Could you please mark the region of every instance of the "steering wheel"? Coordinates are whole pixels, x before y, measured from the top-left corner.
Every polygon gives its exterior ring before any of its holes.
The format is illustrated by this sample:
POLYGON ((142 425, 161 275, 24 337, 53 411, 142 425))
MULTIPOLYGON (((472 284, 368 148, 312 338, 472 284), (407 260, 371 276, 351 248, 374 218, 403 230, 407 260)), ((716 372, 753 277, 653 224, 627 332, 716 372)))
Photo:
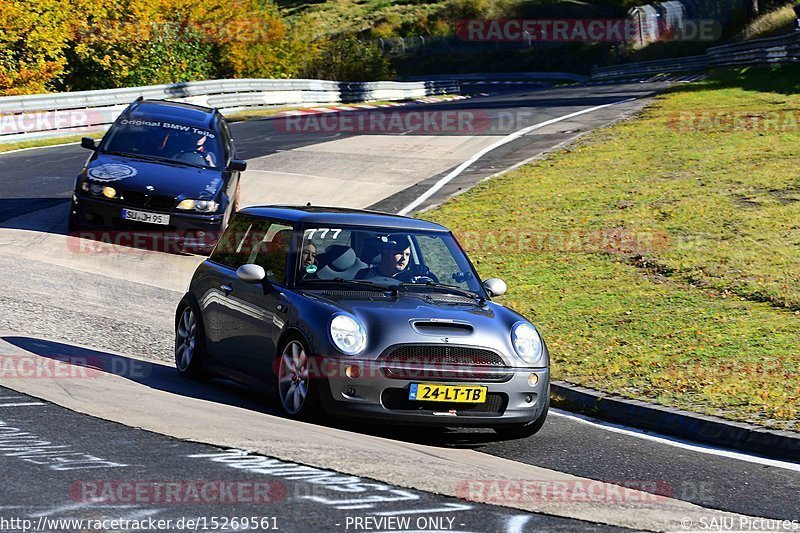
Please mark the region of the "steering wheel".
POLYGON ((420 265, 416 265, 408 270, 403 277, 412 283, 419 284, 424 284, 428 282, 439 283, 439 279, 431 272, 429 268, 425 267, 424 268, 420 265))

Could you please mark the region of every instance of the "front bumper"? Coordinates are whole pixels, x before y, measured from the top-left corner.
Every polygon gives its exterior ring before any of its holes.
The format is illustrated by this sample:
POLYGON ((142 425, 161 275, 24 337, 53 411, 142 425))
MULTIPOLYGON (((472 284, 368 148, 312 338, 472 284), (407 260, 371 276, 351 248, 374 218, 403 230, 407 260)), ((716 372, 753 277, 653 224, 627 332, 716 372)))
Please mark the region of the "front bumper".
POLYGON ((548 368, 509 368, 497 369, 494 376, 484 375, 482 379, 470 379, 466 374, 458 377, 459 367, 443 367, 432 372, 427 368, 415 373, 413 367, 405 377, 391 377, 384 363, 340 358, 325 359, 326 377, 321 395, 324 409, 333 416, 418 425, 491 427, 500 425, 527 423, 539 418, 546 404, 550 377, 548 368), (443 402, 426 402, 407 400, 411 383, 437 383, 449 385, 480 385, 488 387, 487 402, 483 404, 455 404, 443 402), (360 375, 356 378, 347 377, 347 366, 358 366, 360 375), (533 373, 536 377, 536 384, 531 386, 528 381, 533 373))
MULTIPOLYGON (((208 250, 214 246, 222 230, 223 214, 207 214, 191 213, 147 207, 131 206, 124 205, 119 202, 81 194, 74 196, 70 215, 76 227, 92 230, 109 230, 115 233, 111 238, 113 242, 121 244, 134 233, 149 235, 166 243, 176 243, 182 246, 208 250), (169 225, 160 225, 124 220, 121 213, 124 208, 168 215, 170 219, 169 225)), ((104 239, 110 236, 102 235, 104 239)))

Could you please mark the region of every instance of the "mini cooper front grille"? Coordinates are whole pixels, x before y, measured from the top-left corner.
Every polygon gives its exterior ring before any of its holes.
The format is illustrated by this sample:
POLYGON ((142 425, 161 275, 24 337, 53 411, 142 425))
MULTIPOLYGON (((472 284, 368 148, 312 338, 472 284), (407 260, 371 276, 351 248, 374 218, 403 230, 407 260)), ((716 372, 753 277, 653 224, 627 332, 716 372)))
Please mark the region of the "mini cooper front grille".
POLYGON ((508 402, 508 396, 502 393, 488 393, 486 402, 481 404, 471 404, 440 402, 423 402, 408 399, 408 388, 390 388, 384 390, 382 394, 382 403, 386 409, 392 410, 415 411, 453 412, 457 415, 482 414, 499 416, 504 413, 508 402))
POLYGON ((383 358, 383 362, 391 364, 454 365, 482 366, 491 367, 506 367, 506 363, 500 355, 490 350, 465 346, 441 345, 423 345, 415 344, 397 346, 389 350, 383 358))
POLYGON ((385 376, 392 379, 413 380, 432 380, 444 382, 506 382, 512 378, 514 374, 502 371, 486 372, 487 367, 465 367, 461 366, 448 368, 440 365, 399 365, 395 366, 383 366, 382 371, 385 376))

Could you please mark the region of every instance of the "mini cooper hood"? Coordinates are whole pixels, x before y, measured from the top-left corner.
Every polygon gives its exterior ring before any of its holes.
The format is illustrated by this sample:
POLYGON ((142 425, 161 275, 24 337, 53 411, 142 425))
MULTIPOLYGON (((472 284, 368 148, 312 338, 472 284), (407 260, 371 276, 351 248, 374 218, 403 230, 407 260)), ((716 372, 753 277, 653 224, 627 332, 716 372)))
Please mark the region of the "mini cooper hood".
POLYGON ((503 331, 503 336, 507 335, 514 323, 525 319, 516 313, 502 306, 488 301, 483 304, 456 304, 436 303, 436 298, 432 301, 426 299, 426 295, 437 297, 447 296, 447 293, 431 292, 401 293, 397 299, 356 299, 335 297, 335 293, 323 294, 314 290, 314 295, 327 303, 355 316, 364 324, 368 331, 381 330, 389 321, 393 324, 406 323, 416 323, 441 324, 444 328, 448 322, 468 324, 474 328, 475 333, 491 331, 503 331))
POLYGON ((220 169, 207 169, 177 164, 163 163, 99 153, 87 166, 87 179, 92 183, 99 183, 125 190, 140 191, 144 193, 194 199, 212 199, 218 194, 223 182, 220 169))

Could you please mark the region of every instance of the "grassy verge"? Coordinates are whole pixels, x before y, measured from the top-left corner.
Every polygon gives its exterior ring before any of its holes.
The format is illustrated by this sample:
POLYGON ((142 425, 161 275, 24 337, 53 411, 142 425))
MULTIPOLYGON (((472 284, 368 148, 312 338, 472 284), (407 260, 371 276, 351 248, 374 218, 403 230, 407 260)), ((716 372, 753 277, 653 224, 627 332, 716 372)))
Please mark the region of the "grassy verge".
POLYGON ((762 15, 744 28, 741 35, 742 39, 754 39, 763 38, 785 34, 793 32, 796 18, 793 8, 793 3, 787 3, 786 5, 762 15))
POLYGON ((797 151, 800 140, 800 68, 772 70, 756 69, 719 74, 699 84, 682 87, 660 98, 637 118, 590 134, 571 148, 478 187, 425 215, 458 231, 482 274, 503 276, 512 288, 504 301, 538 323, 552 350, 554 376, 601 390, 772 427, 800 430, 798 403, 800 396, 800 187, 797 151), (724 119, 737 112, 747 121, 777 113, 779 123, 732 123, 724 119), (703 117, 717 117, 716 122, 704 122, 703 117))
POLYGON ((16 142, 0 143, 0 153, 26 148, 43 147, 71 143, 80 142, 82 136, 75 135, 77 136, 69 136, 48 138, 25 141, 16 142))

